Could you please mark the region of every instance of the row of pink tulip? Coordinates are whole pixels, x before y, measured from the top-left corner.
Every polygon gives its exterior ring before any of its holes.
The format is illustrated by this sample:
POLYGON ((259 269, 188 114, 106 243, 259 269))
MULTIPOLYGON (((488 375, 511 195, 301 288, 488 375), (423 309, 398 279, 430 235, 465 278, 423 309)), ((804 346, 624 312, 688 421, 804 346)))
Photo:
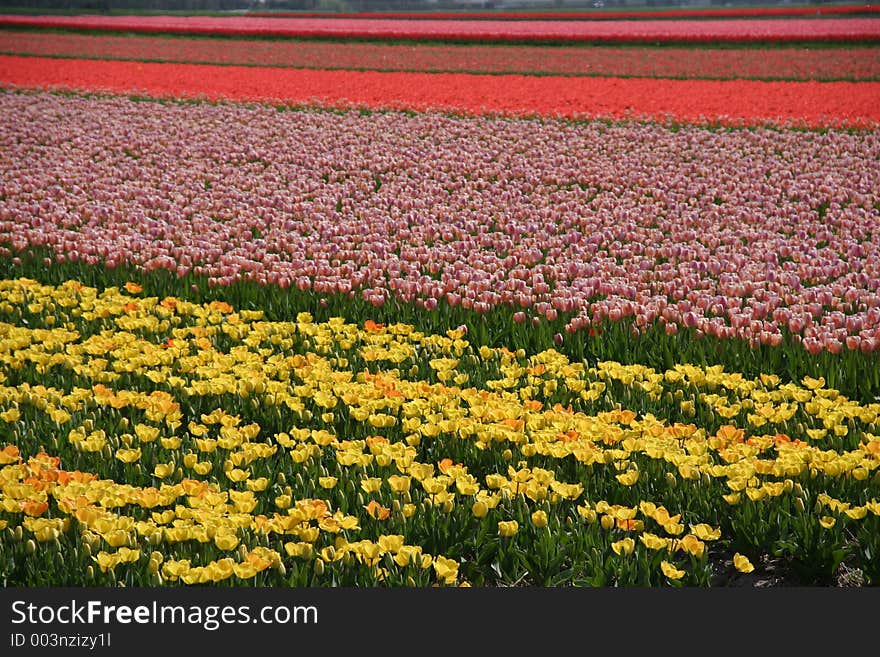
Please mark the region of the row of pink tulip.
POLYGON ((569 332, 610 320, 631 319, 635 331, 660 322, 671 335, 684 327, 722 338, 740 338, 755 344, 779 344, 789 332, 810 352, 880 349, 880 166, 880 135, 875 131, 804 131, 762 128, 722 130, 630 122, 620 124, 454 117, 430 113, 419 114, 276 110, 268 107, 144 102, 122 99, 5 92, 0 95, 0 241, 15 251, 33 245, 49 247, 58 259, 198 273, 219 286, 242 278, 328 294, 357 294, 378 307, 393 297, 431 310, 444 303, 486 313, 499 306, 513 307, 516 321, 568 318, 569 332))

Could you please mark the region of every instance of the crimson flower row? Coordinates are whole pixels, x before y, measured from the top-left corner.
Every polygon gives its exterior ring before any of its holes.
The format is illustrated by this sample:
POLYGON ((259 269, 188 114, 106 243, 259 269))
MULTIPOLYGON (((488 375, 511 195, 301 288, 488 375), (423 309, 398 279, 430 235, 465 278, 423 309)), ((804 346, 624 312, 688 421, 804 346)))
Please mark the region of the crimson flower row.
POLYGON ((880 18, 825 18, 685 20, 605 21, 566 21, 536 20, 532 21, 440 20, 293 18, 190 16, 99 16, 92 15, 48 16, 0 15, 0 26, 57 29, 100 30, 248 36, 442 40, 587 42, 666 41, 674 42, 823 41, 874 41, 880 39, 880 18))

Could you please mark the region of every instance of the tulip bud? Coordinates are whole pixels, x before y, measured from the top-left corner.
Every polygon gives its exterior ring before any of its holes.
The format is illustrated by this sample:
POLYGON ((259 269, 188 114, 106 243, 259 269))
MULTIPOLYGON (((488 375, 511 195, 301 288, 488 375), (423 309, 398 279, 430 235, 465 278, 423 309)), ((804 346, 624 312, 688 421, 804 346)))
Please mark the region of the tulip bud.
POLYGON ((21 525, 17 525, 14 531, 14 540, 17 542, 21 542, 23 539, 23 529, 21 525))
POLYGON ((284 472, 279 472, 277 475, 276 479, 279 484, 284 485, 286 484, 286 476, 284 472))
POLYGON ((801 513, 805 513, 805 506, 804 501, 801 497, 796 497, 794 501, 795 508, 801 513))
POLYGON ((611 516, 606 514, 601 517, 600 523, 603 529, 607 530, 611 530, 615 525, 615 519, 611 516))
POLYGON ((27 554, 30 555, 34 554, 36 550, 36 544, 33 539, 29 539, 26 544, 25 549, 27 554))
POLYGON ((512 458, 513 455, 511 449, 507 449, 502 452, 502 457, 505 461, 509 462, 512 458))
POLYGON ((548 518, 546 512, 542 510, 535 510, 531 515, 531 519, 534 526, 540 529, 546 527, 548 523, 548 518))
POLYGON ((85 577, 86 581, 93 581, 95 577, 95 574, 94 569, 92 565, 89 565, 86 570, 85 577))
POLYGON ((314 571, 316 576, 323 576, 325 570, 324 561, 319 558, 314 560, 314 571))
POLYGON ((482 518, 486 516, 488 512, 488 506, 485 502, 481 501, 476 501, 472 506, 472 514, 477 518, 482 518))
POLYGON ((665 476, 666 482, 669 487, 675 488, 677 484, 677 479, 675 475, 671 472, 667 472, 665 476))

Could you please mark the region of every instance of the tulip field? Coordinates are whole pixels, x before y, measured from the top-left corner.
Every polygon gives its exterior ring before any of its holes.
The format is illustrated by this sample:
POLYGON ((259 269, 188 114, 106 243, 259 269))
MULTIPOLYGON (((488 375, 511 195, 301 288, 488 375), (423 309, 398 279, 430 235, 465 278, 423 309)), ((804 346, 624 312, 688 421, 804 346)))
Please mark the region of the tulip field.
POLYGON ((868 4, 819 13, 750 9, 593 19, 583 15, 408 15, 78 16, 0 16, 0 586, 496 587, 590 587, 877 586, 880 582, 880 13, 868 4))

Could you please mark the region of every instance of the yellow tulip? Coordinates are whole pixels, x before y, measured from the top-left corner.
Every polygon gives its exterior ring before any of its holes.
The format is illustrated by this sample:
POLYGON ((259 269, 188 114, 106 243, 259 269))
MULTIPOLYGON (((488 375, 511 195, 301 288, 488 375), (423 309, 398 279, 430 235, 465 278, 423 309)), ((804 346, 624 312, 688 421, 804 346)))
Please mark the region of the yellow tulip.
POLYGON ((664 560, 660 564, 663 574, 670 579, 675 580, 681 579, 686 573, 685 571, 677 569, 674 565, 664 560))
POLYGON ((765 490, 761 488, 755 488, 749 487, 744 490, 751 501, 760 501, 761 499, 765 498, 767 494, 765 490))
POLYGON ((142 454, 140 449, 129 449, 121 448, 117 450, 115 455, 118 460, 128 464, 134 463, 140 459, 142 454))
POLYGON ((403 493, 410 490, 411 484, 411 476, 390 475, 387 480, 389 486, 394 493, 403 493))
POLYGON ((393 557, 393 559, 399 566, 404 567, 416 562, 417 559, 420 560, 422 555, 420 546, 411 546, 403 545, 393 557))
POLYGON ((442 556, 437 556, 433 562, 434 569, 439 579, 445 584, 454 584, 458 576, 458 572, 459 564, 455 561, 442 556))
POLYGON ((851 508, 844 511, 848 517, 855 520, 859 520, 863 519, 866 515, 868 510, 867 506, 860 506, 851 508))
POLYGON ((261 477, 256 479, 251 480, 249 479, 246 483, 246 487, 250 490, 255 492, 259 492, 265 490, 268 486, 269 480, 265 477, 261 477))
POLYGON ((723 495, 722 497, 727 503, 731 505, 735 505, 739 503, 741 497, 741 493, 737 492, 732 494, 723 495))
POLYGON ((531 519, 534 526, 538 528, 543 528, 547 526, 548 522, 548 518, 546 512, 542 510, 535 510, 531 515, 531 519))
POLYGON ((705 544, 695 536, 692 534, 688 534, 678 541, 678 548, 698 558, 703 556, 705 549, 705 544))
POLYGON ((153 474, 158 478, 162 479, 166 478, 171 475, 175 471, 175 467, 174 463, 158 463, 154 468, 153 474))
POLYGON ((507 479, 503 475, 497 474, 488 474, 485 479, 488 489, 499 489, 504 487, 507 483, 507 479))
POLYGON ((213 466, 212 462, 207 461, 203 462, 198 462, 193 466, 193 470, 198 474, 203 476, 208 474, 212 471, 213 466))
POLYGON ((616 475, 616 480, 625 486, 632 486, 638 481, 639 477, 639 470, 630 470, 624 473, 616 475))
POLYGON ((361 489, 366 493, 371 494, 379 492, 382 483, 382 479, 377 477, 367 478, 361 479, 360 484, 361 489))
POLYGON ((675 536, 681 534, 684 530, 684 525, 680 523, 672 521, 669 521, 663 525, 664 530, 669 534, 675 536))
POLYGON ((390 553, 394 554, 398 552, 403 545, 404 537, 401 535, 382 535, 378 538, 377 543, 383 553, 390 553))
POLYGON ((245 480, 250 477, 250 472, 251 471, 237 468, 232 468, 225 473, 226 477, 230 480, 237 483, 245 480))
POLYGON ((612 543, 611 546, 612 550, 618 555, 625 556, 632 554, 635 547, 635 543, 634 539, 628 537, 612 543))
POLYGON ((669 549, 671 544, 671 539, 663 538, 653 534, 647 533, 643 533, 639 535, 639 539, 648 549, 657 550, 669 549))
POLYGON ((117 548, 128 544, 131 539, 130 535, 127 531, 116 529, 118 530, 112 530, 102 535, 102 537, 107 544, 113 548, 117 548))
POLYGON ((591 524, 595 522, 597 517, 596 511, 590 508, 589 505, 584 506, 578 505, 577 510, 578 514, 591 524))
POLYGON ((217 548, 224 551, 232 550, 236 548, 240 542, 238 537, 234 534, 230 533, 225 533, 221 534, 216 534, 214 538, 214 542, 217 548))
POLYGON ((283 545, 289 557, 302 558, 311 558, 313 551, 313 547, 312 543, 306 542, 288 542, 283 545))
POLYGON ((752 572, 754 569, 754 567, 751 563, 747 557, 739 553, 736 553, 733 558, 733 563, 735 567, 739 572, 746 573, 752 572))
POLYGON ((477 518, 483 518, 487 515, 488 511, 488 505, 484 501, 478 500, 472 506, 472 514, 477 518))
POLYGON ((210 563, 205 569, 205 574, 208 581, 217 582, 227 579, 234 574, 235 561, 231 558, 227 557, 210 563))
POLYGON ((517 520, 512 520, 508 521, 498 521, 498 532, 501 536, 506 537, 511 537, 515 535, 518 531, 519 526, 517 520))
POLYGON ((691 532, 699 539, 705 541, 709 541, 718 540, 721 535, 720 529, 713 529, 709 524, 701 523, 697 525, 690 525, 691 532))
POLYGON ((118 563, 115 555, 113 555, 104 551, 100 551, 95 557, 91 557, 96 561, 101 571, 106 572, 113 569, 118 563))

